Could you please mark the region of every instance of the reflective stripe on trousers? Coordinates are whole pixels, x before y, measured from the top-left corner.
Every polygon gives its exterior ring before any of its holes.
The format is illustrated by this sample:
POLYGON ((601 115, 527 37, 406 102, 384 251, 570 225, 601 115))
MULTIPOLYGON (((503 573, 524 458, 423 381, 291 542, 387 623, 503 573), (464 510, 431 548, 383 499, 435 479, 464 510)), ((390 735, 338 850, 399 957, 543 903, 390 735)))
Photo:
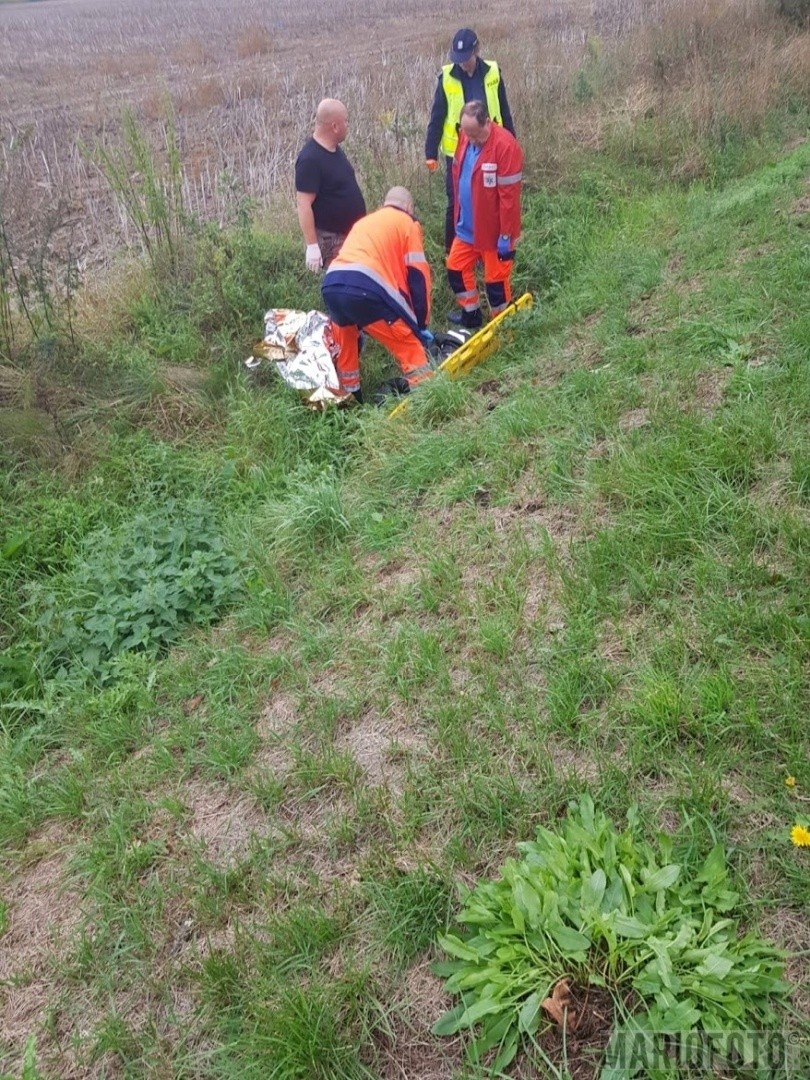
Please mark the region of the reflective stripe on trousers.
POLYGON ((453 242, 446 262, 448 281, 460 306, 467 311, 475 310, 479 305, 475 272, 478 264, 483 263, 484 279, 488 302, 493 315, 504 309, 510 301, 512 296, 510 283, 513 261, 499 261, 496 250, 480 250, 456 237, 453 242))
MULTIPOLYGON (((433 372, 427 363, 424 347, 420 339, 406 322, 400 318, 392 322, 382 319, 364 326, 364 331, 392 353, 403 375, 412 388, 433 372)), ((359 354, 358 346, 359 330, 356 325, 338 326, 333 324, 335 340, 340 352, 335 364, 341 388, 349 393, 360 389, 359 354)))

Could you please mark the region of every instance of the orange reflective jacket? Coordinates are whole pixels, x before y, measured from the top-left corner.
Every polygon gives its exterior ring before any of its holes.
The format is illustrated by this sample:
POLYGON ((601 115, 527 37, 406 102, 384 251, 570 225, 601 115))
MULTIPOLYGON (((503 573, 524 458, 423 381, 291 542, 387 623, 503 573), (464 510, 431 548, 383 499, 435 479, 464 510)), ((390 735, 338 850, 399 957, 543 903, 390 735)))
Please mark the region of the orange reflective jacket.
POLYGON ((323 288, 339 286, 379 296, 382 303, 417 330, 427 327, 430 315, 431 273, 424 251, 423 233, 420 224, 405 211, 393 206, 387 206, 362 218, 352 227, 339 252, 324 276, 323 288))

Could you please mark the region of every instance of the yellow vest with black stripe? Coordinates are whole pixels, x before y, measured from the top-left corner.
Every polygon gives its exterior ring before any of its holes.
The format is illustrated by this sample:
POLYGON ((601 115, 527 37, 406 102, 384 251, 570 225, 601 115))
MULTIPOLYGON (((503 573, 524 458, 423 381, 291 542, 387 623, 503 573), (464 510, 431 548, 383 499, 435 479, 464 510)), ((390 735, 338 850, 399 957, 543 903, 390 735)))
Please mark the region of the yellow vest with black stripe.
MULTIPOLYGON (((459 80, 451 75, 454 64, 447 64, 442 66, 442 85, 447 104, 447 110, 440 145, 440 151, 448 157, 454 156, 458 141, 458 128, 460 123, 461 111, 465 103, 463 87, 459 80)), ((498 93, 500 81, 500 72, 497 62, 486 60, 489 69, 484 77, 484 85, 487 110, 490 118, 497 123, 502 124, 498 93)))

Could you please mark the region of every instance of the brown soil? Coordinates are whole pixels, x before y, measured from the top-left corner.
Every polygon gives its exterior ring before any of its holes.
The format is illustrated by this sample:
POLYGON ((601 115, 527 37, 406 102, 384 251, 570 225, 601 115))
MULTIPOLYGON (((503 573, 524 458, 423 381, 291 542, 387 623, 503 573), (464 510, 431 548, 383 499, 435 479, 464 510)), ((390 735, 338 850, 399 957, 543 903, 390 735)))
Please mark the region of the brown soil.
POLYGON ((5 1050, 10 1056, 6 1061, 0 1060, 4 1068, 13 1068, 29 1035, 38 1034, 54 992, 54 968, 67 954, 73 936, 82 917, 81 895, 66 876, 65 853, 71 838, 64 829, 54 826, 28 844, 28 863, 20 868, 3 887, 3 898, 8 906, 8 926, 0 941, 0 1051, 5 1050))
MULTIPOLYGON (((572 1080, 595 1080, 599 1073, 602 1056, 611 1036, 614 1025, 614 1006, 609 992, 596 988, 584 988, 571 985, 571 1003, 569 1018, 575 1017, 575 1024, 571 1022, 563 1040, 563 1028, 556 1025, 537 1040, 548 1057, 562 1069, 567 1064, 567 1072, 572 1080)), ((517 1076, 526 1077, 534 1074, 518 1071, 517 1076)))

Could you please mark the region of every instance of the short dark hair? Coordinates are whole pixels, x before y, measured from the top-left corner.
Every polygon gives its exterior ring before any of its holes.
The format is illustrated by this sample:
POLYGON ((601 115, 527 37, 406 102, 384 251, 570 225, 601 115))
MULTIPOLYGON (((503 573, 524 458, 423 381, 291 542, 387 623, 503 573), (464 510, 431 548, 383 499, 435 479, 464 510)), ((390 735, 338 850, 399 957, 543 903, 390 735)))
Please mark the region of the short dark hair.
POLYGON ((476 100, 472 100, 464 105, 461 111, 461 116, 468 116, 475 119, 479 126, 483 126, 489 118, 487 107, 482 101, 476 100))

